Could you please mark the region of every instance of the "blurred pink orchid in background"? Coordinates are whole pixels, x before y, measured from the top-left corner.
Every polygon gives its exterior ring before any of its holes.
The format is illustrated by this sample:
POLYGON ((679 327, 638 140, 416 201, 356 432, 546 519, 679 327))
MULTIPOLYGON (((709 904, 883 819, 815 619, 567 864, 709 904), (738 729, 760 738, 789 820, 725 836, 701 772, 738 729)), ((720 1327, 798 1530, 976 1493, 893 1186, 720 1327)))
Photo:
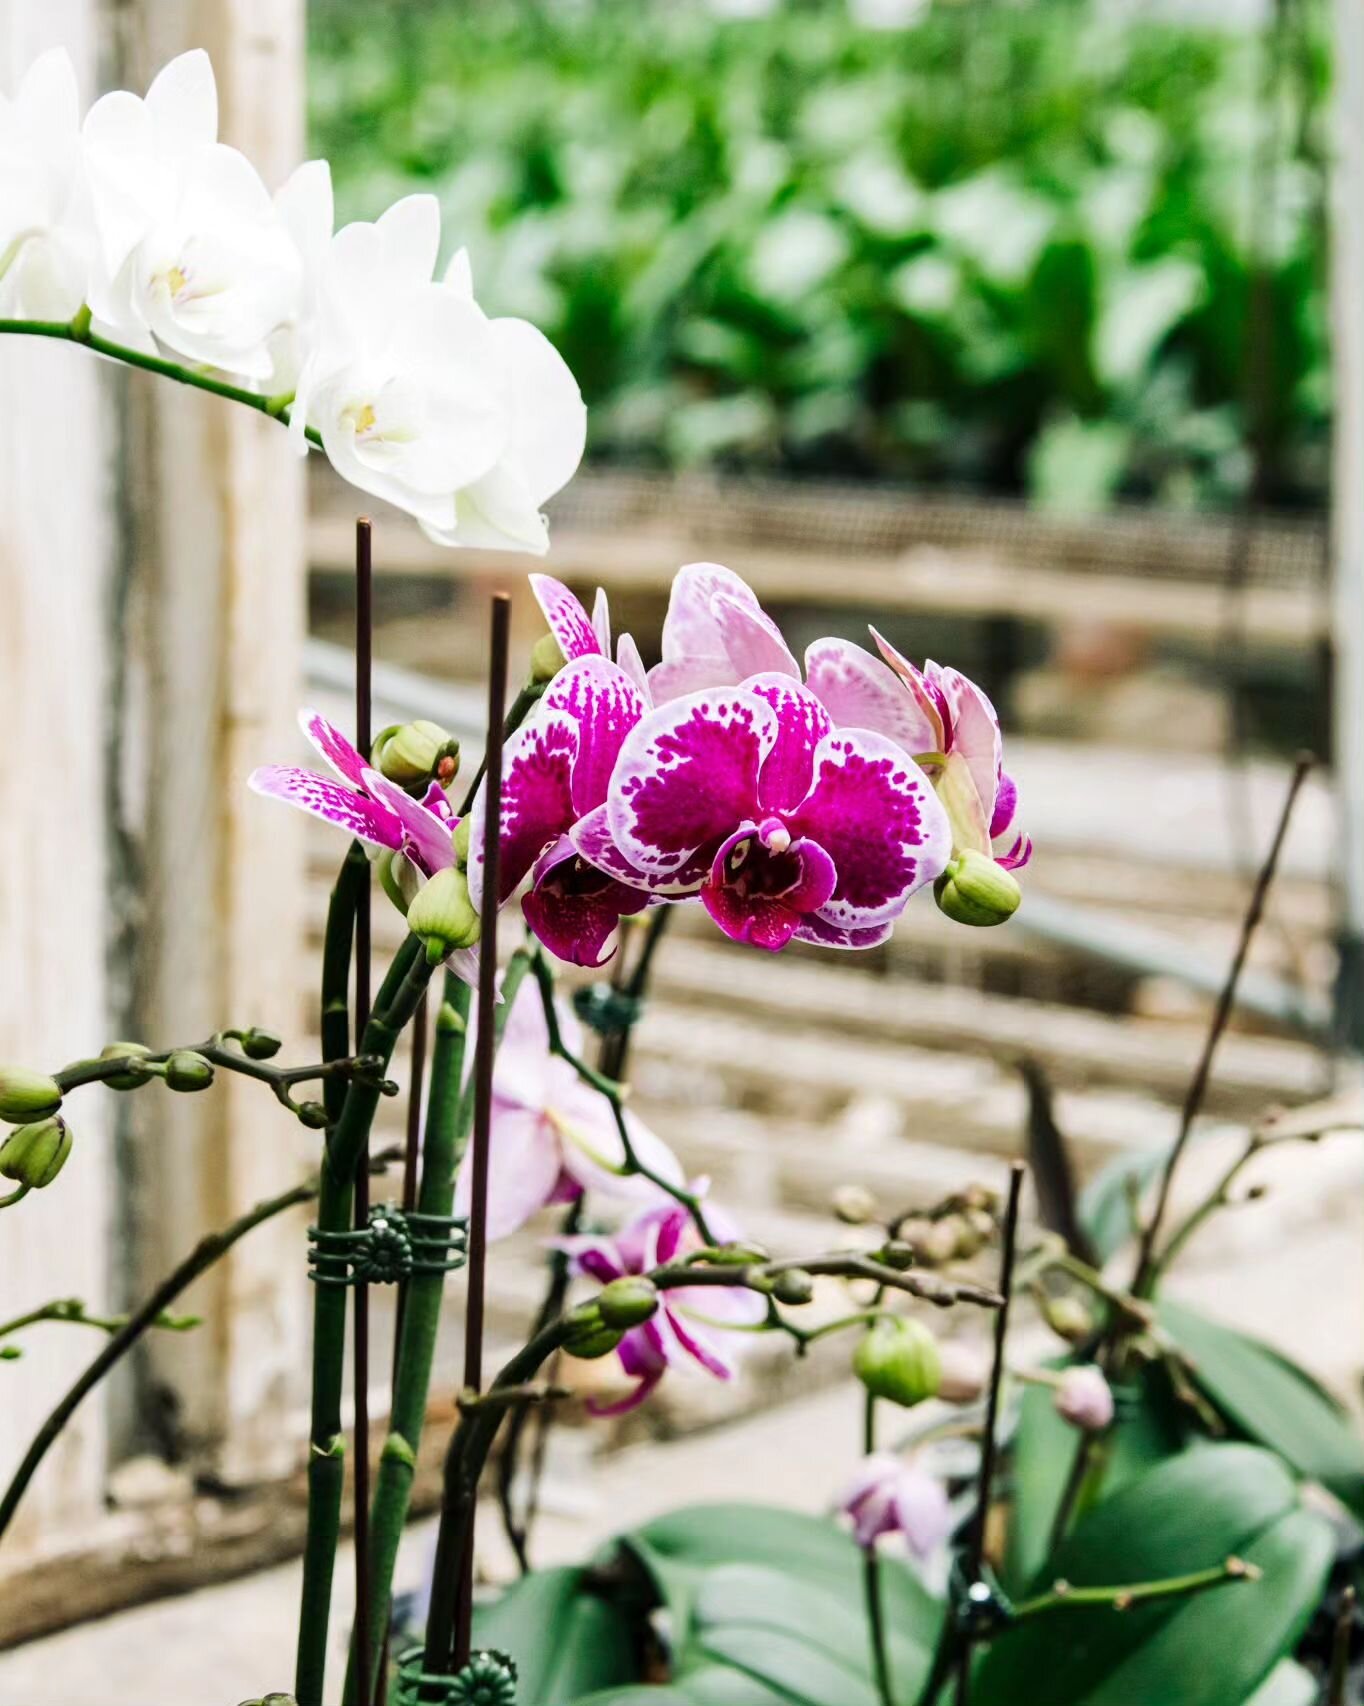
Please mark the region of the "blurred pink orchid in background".
MULTIPOLYGON (((650 896, 583 858, 568 832, 605 803, 611 774, 625 738, 647 709, 639 688, 626 672, 597 653, 577 656, 553 679, 523 727, 508 742, 505 750, 500 829, 500 902, 505 902, 529 872, 533 883, 523 902, 523 914, 541 942, 559 957, 579 965, 597 966, 608 956, 607 943, 621 916, 641 911, 650 896)), ((471 812, 469 879, 472 904, 481 906, 486 788, 480 788, 471 812)))
POLYGON ((573 827, 569 839, 583 857, 625 883, 673 895, 697 894, 715 922, 730 938, 777 951, 794 938, 845 948, 864 948, 884 939, 913 891, 941 874, 951 849, 948 822, 928 782, 900 748, 874 732, 834 729, 824 706, 796 680, 784 673, 755 676, 740 687, 692 693, 643 716, 625 736, 604 802, 573 827))
POLYGON ((856 1544, 870 1551, 884 1535, 900 1535, 912 1553, 921 1560, 929 1558, 947 1538, 953 1526, 950 1505, 943 1482, 919 1465, 882 1452, 866 1457, 838 1501, 838 1509, 852 1520, 856 1544))
MULTIPOLYGON (((743 1341, 733 1336, 762 1324, 767 1314, 766 1300, 746 1287, 708 1286, 670 1288, 661 1292, 658 1310, 650 1320, 626 1332, 616 1351, 625 1373, 636 1382, 631 1392, 617 1402, 589 1402, 588 1408, 596 1415, 617 1415, 633 1409, 645 1400, 670 1368, 695 1364, 718 1379, 731 1380, 735 1370, 734 1356, 743 1341)), ((552 1245, 570 1255, 573 1270, 606 1285, 624 1276, 644 1274, 675 1261, 703 1245, 688 1209, 673 1202, 653 1208, 612 1236, 577 1235, 555 1239, 552 1245)), ((725 1218, 707 1210, 712 1226, 725 1218)), ((724 1226, 723 1236, 733 1237, 733 1229, 724 1226)))
MULTIPOLYGON (((666 1194, 648 1178, 626 1172, 625 1150, 609 1100, 581 1080, 572 1064, 551 1053, 543 1008, 534 991, 526 988, 512 1004, 494 1070, 487 1235, 494 1240, 510 1235, 547 1204, 571 1202, 586 1190, 638 1202, 652 1202, 666 1194)), ((624 1114, 634 1152, 657 1176, 681 1185, 685 1174, 669 1147, 629 1111, 624 1114)), ((583 1047, 581 1026, 570 1008, 557 1004, 561 1035, 567 1048, 577 1056, 583 1047)), ((468 1212, 471 1162, 467 1157, 457 1182, 456 1213, 468 1212)), ((477 1021, 471 1013, 471 1034, 477 1021)))

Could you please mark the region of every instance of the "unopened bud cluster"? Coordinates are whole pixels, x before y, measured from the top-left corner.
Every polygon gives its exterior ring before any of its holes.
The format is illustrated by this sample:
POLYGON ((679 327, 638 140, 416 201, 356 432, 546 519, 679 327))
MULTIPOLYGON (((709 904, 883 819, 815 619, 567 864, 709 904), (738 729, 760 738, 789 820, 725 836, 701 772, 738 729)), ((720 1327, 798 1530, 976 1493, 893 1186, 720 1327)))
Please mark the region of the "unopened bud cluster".
POLYGON ((389 780, 414 793, 422 793, 433 781, 444 788, 453 780, 459 765, 459 742, 437 723, 421 719, 401 725, 392 725, 377 736, 373 744, 373 755, 376 768, 389 780))

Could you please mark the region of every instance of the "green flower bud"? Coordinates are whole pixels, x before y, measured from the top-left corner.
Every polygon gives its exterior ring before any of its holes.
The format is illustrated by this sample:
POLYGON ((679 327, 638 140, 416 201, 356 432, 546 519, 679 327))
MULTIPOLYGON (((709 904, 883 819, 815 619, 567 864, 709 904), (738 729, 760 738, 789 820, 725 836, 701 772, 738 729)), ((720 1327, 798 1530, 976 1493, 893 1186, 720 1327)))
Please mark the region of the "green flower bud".
POLYGON ((277 1055, 282 1046, 282 1039, 276 1034, 264 1028, 252 1027, 243 1032, 239 1040, 244 1053, 252 1060, 267 1060, 277 1055))
POLYGON ((467 868, 470 849, 470 833, 471 817, 467 813, 457 824, 453 833, 453 847, 456 864, 461 868, 467 868))
POLYGON ((458 769, 459 743, 437 724, 426 720, 417 720, 403 725, 395 725, 381 732, 372 745, 375 766, 385 777, 407 789, 421 790, 433 779, 446 787, 458 769))
POLYGON ((988 855, 969 848, 955 857, 936 881, 934 891, 936 903, 943 913, 958 922, 969 926, 986 927, 1003 923, 1018 909, 1022 892, 1013 876, 988 855))
POLYGON ((1084 1342, 1094 1332, 1095 1324, 1092 1314, 1078 1298, 1069 1294, 1047 1299, 1044 1312, 1047 1325, 1060 1337, 1072 1343, 1084 1342))
POLYGON ((847 1225, 862 1225, 872 1221, 876 1212, 876 1200, 872 1193, 863 1186, 856 1184, 843 1184, 834 1191, 831 1201, 832 1212, 839 1221, 847 1225))
POLYGON ((71 1149, 72 1137, 66 1121, 55 1115, 40 1121, 20 1126, 10 1133, 0 1147, 0 1174, 32 1189, 42 1189, 53 1181, 66 1161, 71 1149))
POLYGON ((814 1278, 802 1268, 786 1269, 774 1276, 771 1294, 777 1302, 792 1306, 800 1306, 810 1302, 814 1295, 814 1278))
POLYGON ((853 1355, 853 1370, 869 1393, 904 1406, 911 1406, 937 1394, 941 1380, 941 1363, 937 1341, 929 1329, 914 1318, 896 1316, 880 1318, 864 1336, 853 1355))
POLYGON ((381 887, 402 916, 406 917, 412 901, 421 887, 420 876, 411 862, 402 852, 395 850, 383 850, 376 861, 376 868, 381 887))
POLYGON ((181 1092, 196 1092, 208 1088, 214 1080, 214 1069, 209 1061, 195 1051, 186 1049, 176 1051, 169 1056, 165 1068, 165 1082, 170 1089, 181 1092))
POLYGON ((546 632, 533 646, 530 657, 530 674, 532 683, 545 684, 552 680, 565 665, 566 660, 558 641, 553 634, 546 632))
MULTIPOLYGON (((151 1067, 133 1067, 103 1080, 107 1086, 117 1091, 132 1091, 149 1082, 156 1074, 151 1067)), ((99 1058, 104 1060, 147 1057, 152 1051, 143 1044, 130 1042, 114 1042, 102 1049, 99 1058)))
POLYGON ((604 1313, 598 1302, 589 1302, 578 1306, 567 1315, 567 1334, 564 1348, 575 1358, 590 1360, 605 1356, 615 1350, 624 1335, 623 1329, 611 1327, 606 1324, 604 1313))
POLYGON ((917 1259, 914 1246, 902 1239, 892 1239, 876 1253, 877 1259, 884 1265, 898 1271, 904 1271, 914 1266, 917 1259))
POLYGON ((297 1106, 296 1113, 301 1123, 308 1129, 320 1130, 325 1128, 329 1122, 327 1112, 322 1103, 315 1101, 305 1101, 297 1106))
POLYGON ((18 1122, 42 1119, 58 1110, 62 1102, 62 1089, 52 1077, 20 1066, 0 1066, 0 1121, 18 1122))
POLYGON ((478 941, 480 933, 479 917, 471 902, 466 873, 452 867, 437 872, 418 892, 408 909, 407 920, 409 929, 424 942, 429 962, 435 965, 456 950, 471 946, 478 941))
POLYGON ((711 1265, 747 1266, 767 1262, 770 1258, 770 1251, 761 1245, 750 1241, 744 1242, 733 1241, 722 1245, 712 1246, 697 1253, 698 1258, 711 1265))
POLYGON ((608 1329, 625 1330, 641 1325, 657 1312, 659 1301, 657 1286, 646 1276, 624 1276, 608 1283, 595 1300, 602 1320, 608 1329))

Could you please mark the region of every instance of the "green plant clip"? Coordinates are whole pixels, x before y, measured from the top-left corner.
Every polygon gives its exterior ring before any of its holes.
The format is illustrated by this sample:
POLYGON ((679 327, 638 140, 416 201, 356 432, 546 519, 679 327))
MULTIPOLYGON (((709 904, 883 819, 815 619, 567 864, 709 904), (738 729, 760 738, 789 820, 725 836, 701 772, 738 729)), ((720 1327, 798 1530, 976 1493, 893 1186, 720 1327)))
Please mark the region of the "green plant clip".
POLYGON ((597 982, 577 989, 573 996, 574 1010, 584 1025, 600 1036, 614 1036, 631 1029, 641 1017, 644 1004, 640 998, 605 982, 597 982))
POLYGON ((309 1278, 319 1284, 337 1286, 398 1283, 417 1273, 448 1273, 463 1266, 467 1257, 467 1218, 403 1211, 388 1203, 373 1206, 366 1227, 343 1231, 325 1231, 314 1225, 308 1228, 309 1278))
POLYGON ((400 1657, 394 1706, 515 1706, 517 1669, 509 1655, 495 1650, 473 1652, 468 1662, 455 1676, 430 1674, 423 1669, 424 1651, 419 1645, 400 1657))

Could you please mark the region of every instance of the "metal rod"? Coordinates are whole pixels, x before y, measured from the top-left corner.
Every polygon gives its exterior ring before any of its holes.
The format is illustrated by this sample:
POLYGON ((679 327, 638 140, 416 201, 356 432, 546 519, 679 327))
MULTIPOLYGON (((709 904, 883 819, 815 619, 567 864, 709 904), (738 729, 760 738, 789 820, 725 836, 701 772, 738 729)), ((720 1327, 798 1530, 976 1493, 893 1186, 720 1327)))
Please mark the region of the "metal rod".
MULTIPOLYGON (((370 1706, 369 1503, 369 1315, 367 1286, 355 1287, 353 1324, 354 1478, 355 1641, 358 1685, 356 1706, 370 1706)), ((357 750, 368 760, 372 731, 373 580, 371 521, 363 516, 356 522, 355 693, 357 750)), ((360 891, 356 913, 355 1018, 356 1049, 369 1018, 371 953, 370 883, 366 880, 360 891)), ((368 1136, 357 1159, 354 1192, 354 1224, 358 1229, 367 1226, 370 1205, 368 1136)))
MULTIPOLYGON (((508 678, 510 599, 499 593, 492 599, 485 787, 484 870, 481 916, 479 994, 474 1062, 474 1105, 465 1334, 464 1389, 475 1393, 481 1390, 484 1318, 490 1128, 496 1016, 497 920, 500 899, 499 834, 503 765, 503 728, 508 678)), ((474 1548, 474 1521, 472 1513, 461 1573, 454 1634, 453 1670, 457 1672, 468 1661, 471 1637, 474 1548)))

